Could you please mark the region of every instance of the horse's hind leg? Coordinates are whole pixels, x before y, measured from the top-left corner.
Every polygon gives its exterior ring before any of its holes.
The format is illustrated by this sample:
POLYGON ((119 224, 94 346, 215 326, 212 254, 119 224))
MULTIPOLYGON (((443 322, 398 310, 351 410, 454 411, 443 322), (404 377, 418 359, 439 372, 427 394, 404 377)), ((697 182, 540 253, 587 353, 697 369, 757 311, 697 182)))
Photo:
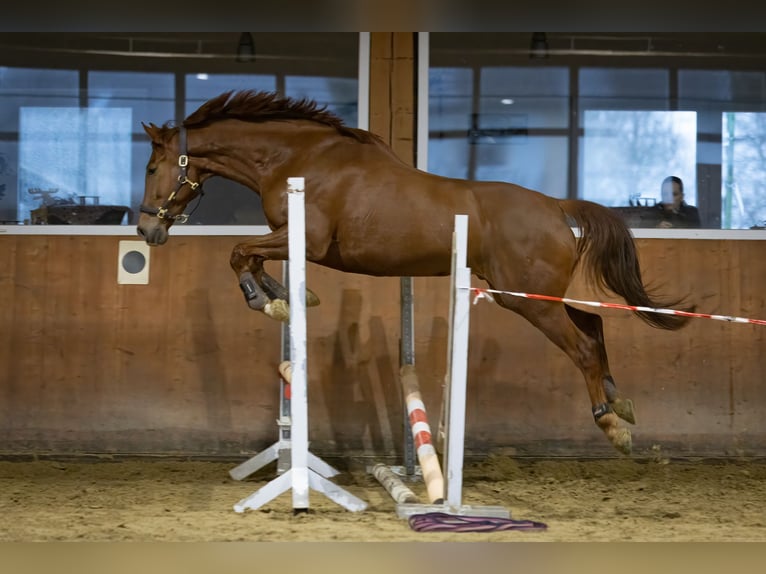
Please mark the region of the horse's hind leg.
POLYGON ((620 397, 613 378, 610 373, 604 339, 602 318, 598 315, 581 310, 565 304, 566 311, 577 327, 598 344, 602 364, 604 372, 602 382, 607 400, 613 411, 621 418, 632 424, 635 424, 635 417, 632 399, 624 399, 620 397))
POLYGON ((606 370, 598 342, 578 328, 565 309, 563 303, 535 301, 528 299, 521 299, 508 295, 500 295, 497 299, 501 305, 519 313, 544 333, 547 337, 567 354, 584 375, 595 421, 615 448, 625 454, 630 454, 632 446, 631 434, 628 429, 620 426, 619 419, 608 402, 603 381, 606 370))

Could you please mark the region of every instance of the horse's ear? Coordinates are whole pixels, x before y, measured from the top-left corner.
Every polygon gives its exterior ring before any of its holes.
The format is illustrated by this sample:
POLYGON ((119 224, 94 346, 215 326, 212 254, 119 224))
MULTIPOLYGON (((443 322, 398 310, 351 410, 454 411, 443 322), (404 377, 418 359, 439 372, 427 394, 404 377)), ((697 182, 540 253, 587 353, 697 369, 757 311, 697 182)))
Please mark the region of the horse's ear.
POLYGON ((152 141, 156 143, 160 142, 160 128, 153 123, 150 122, 148 125, 142 122, 141 124, 146 133, 148 134, 152 141))

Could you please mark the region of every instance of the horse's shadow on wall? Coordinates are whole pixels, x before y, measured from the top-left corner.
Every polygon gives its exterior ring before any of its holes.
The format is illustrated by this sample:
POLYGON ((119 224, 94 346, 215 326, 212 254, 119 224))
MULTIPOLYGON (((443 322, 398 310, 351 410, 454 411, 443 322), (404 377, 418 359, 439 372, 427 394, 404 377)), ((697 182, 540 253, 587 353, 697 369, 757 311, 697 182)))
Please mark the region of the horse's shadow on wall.
MULTIPOLYGON (((341 296, 336 330, 321 343, 327 357, 319 382, 326 411, 317 434, 329 443, 328 450, 340 457, 374 454, 401 461, 404 455, 404 439, 411 440, 407 421, 399 373, 399 348, 400 326, 378 315, 369 315, 367 329, 363 329, 362 318, 363 295, 359 289, 343 289, 341 296), (390 336, 395 329, 396 337, 390 336)), ((443 417, 443 388, 447 364, 446 354, 449 326, 445 317, 433 317, 430 323, 426 347, 417 344, 416 359, 421 394, 426 406, 432 431, 436 432, 439 420, 443 417)), ((491 346, 483 350, 485 359, 480 368, 481 373, 494 372, 500 349, 491 346)))
POLYGON ((204 398, 205 415, 209 428, 222 432, 231 429, 232 425, 230 404, 227 385, 226 366, 222 359, 211 306, 209 291, 205 289, 192 289, 186 297, 188 328, 191 334, 194 362, 198 369, 202 394, 204 398))
POLYGON ((391 358, 399 355, 390 348, 384 323, 380 316, 370 316, 367 333, 363 333, 361 318, 363 297, 360 290, 345 288, 342 292, 337 325, 334 335, 328 338, 324 345, 329 352, 329 358, 321 377, 322 392, 327 413, 327 420, 322 423, 324 429, 329 429, 328 439, 337 455, 346 456, 356 454, 384 453, 391 454, 401 451, 396 442, 401 442, 403 422, 401 390, 398 377, 398 366, 391 358))

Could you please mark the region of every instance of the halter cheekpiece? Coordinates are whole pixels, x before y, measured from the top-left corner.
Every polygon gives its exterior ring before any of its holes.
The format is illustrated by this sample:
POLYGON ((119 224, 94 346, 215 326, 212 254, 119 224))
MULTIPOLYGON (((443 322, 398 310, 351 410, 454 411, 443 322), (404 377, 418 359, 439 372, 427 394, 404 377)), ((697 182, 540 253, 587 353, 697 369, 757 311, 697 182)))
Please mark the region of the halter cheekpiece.
POLYGON ((188 214, 169 215, 168 211, 171 204, 182 187, 188 183, 193 192, 200 188, 200 196, 204 193, 199 182, 195 182, 187 178, 189 158, 187 154, 187 136, 185 127, 181 126, 179 129, 179 154, 178 159, 179 173, 175 187, 168 197, 159 208, 142 204, 140 206, 140 212, 155 216, 161 220, 175 221, 182 224, 187 222, 192 213, 188 214))

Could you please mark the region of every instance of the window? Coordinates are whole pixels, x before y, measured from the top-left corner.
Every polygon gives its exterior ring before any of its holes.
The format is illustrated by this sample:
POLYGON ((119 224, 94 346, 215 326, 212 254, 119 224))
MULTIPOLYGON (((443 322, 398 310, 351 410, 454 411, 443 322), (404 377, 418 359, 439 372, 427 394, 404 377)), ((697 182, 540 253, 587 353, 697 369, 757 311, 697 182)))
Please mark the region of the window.
MULTIPOLYGON (((198 73, 186 74, 185 81, 186 96, 185 101, 185 115, 189 115, 211 98, 231 90, 252 90, 275 91, 277 88, 275 75, 261 74, 220 74, 204 73, 198 73)), ((165 119, 173 116, 169 115, 165 119)))
POLYGON ((696 112, 585 110, 583 117, 584 128, 580 146, 582 160, 580 197, 612 207, 651 206, 661 201, 660 189, 662 181, 669 175, 679 176, 684 181, 685 199, 690 205, 696 205, 695 170, 696 146, 696 112))
POLYGON ((626 217, 634 208, 638 213, 660 201, 661 182, 670 175, 683 179, 685 202, 698 208, 704 229, 766 228, 766 121, 766 61, 762 48, 766 37, 762 34, 652 34, 653 38, 629 33, 601 34, 547 33, 549 52, 544 58, 532 57, 531 33, 429 33, 428 170, 449 177, 513 182, 553 196, 592 200, 620 210, 634 227, 655 227, 651 217, 626 217))
MULTIPOLYGON (((215 176, 205 183, 206 198, 200 202, 190 223, 198 225, 210 224, 217 225, 233 224, 238 225, 266 224, 259 196, 239 183, 215 176)), ((356 78, 346 78, 315 76, 288 76, 284 76, 284 95, 299 99, 306 97, 315 100, 320 105, 327 105, 328 109, 337 114, 349 125, 357 126, 358 83, 356 78)), ((190 114, 207 100, 229 90, 254 90, 277 91, 277 74, 186 74, 185 82, 186 92, 186 115, 190 114)))
POLYGON ((129 172, 130 160, 132 114, 130 108, 25 107, 20 108, 19 145, 19 165, 17 219, 35 222, 35 211, 39 206, 70 205, 99 205, 126 206, 130 201, 130 179, 126 176, 129 172))
POLYGON ((31 108, 37 106, 50 109, 57 107, 71 108, 79 106, 78 74, 72 70, 64 70, 6 67, 0 66, 0 221, 13 224, 22 222, 30 216, 19 209, 19 202, 25 198, 26 190, 20 187, 18 179, 22 171, 19 167, 19 143, 18 139, 21 117, 21 107, 31 108))
POLYGON ((430 126, 429 157, 429 171, 445 176, 469 179, 507 181, 540 190, 557 197, 565 197, 567 190, 567 137, 569 121, 568 104, 568 70, 564 68, 483 67, 478 69, 432 68, 429 77, 429 122, 430 126), (550 167, 542 170, 537 168, 539 161, 550 167))
POLYGON ((728 229, 745 229, 753 227, 764 227, 766 216, 763 181, 766 169, 766 123, 764 119, 766 96, 766 73, 761 71, 707 70, 679 70, 679 107, 698 109, 698 169, 704 180, 709 181, 706 210, 712 226, 728 229))
POLYGON ((721 223, 723 228, 730 229, 766 228, 766 113, 729 112, 722 115, 723 150, 721 223))
MULTIPOLYGON (((141 124, 179 121, 207 100, 225 91, 245 89, 275 91, 288 96, 316 99, 351 125, 358 125, 359 33, 255 33, 255 61, 240 62, 234 57, 240 33, 55 33, 32 37, 22 34, 0 34, 0 195, 0 224, 33 223, 108 223, 103 218, 94 221, 80 213, 95 210, 94 205, 125 207, 122 225, 135 224, 143 194, 145 166, 152 149, 141 124), (51 219, 49 210, 36 219, 31 214, 44 204, 69 207, 70 220, 51 219)), ((257 194, 224 178, 213 178, 206 183, 207 197, 190 221, 191 225, 256 225, 265 223, 257 194)))
POLYGON ((290 97, 298 99, 307 98, 315 100, 319 105, 326 105, 328 110, 336 114, 348 125, 354 126, 358 125, 358 81, 354 78, 346 78, 311 76, 290 76, 285 77, 285 94, 290 97))

